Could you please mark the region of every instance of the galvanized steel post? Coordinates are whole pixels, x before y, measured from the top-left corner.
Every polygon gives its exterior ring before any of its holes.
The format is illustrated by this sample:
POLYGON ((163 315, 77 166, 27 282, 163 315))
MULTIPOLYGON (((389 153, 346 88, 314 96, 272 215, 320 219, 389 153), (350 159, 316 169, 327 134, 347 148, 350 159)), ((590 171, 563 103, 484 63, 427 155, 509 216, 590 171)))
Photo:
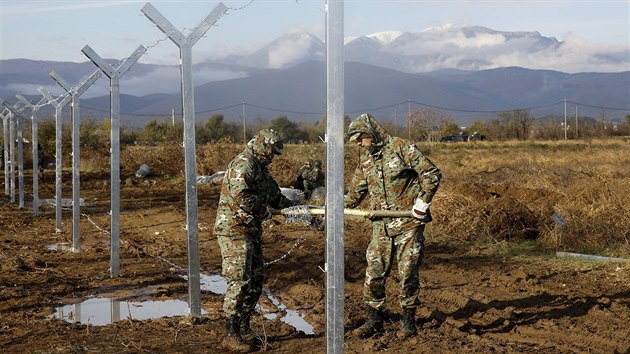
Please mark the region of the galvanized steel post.
POLYGON ((326 23, 327 121, 326 148, 327 162, 326 185, 326 235, 327 239, 326 256, 326 329, 327 353, 343 353, 344 331, 344 216, 343 212, 344 176, 344 59, 343 55, 344 33, 344 0, 330 0, 327 5, 326 13, 327 19, 326 23))
POLYGON ((194 84, 192 78, 192 46, 206 33, 209 28, 225 14, 227 8, 223 3, 219 3, 211 13, 186 37, 176 28, 156 9, 148 2, 141 10, 145 16, 167 35, 174 44, 180 48, 183 116, 184 126, 185 171, 186 187, 186 203, 188 254, 189 308, 192 316, 201 316, 200 291, 200 267, 198 237, 198 205, 196 185, 196 162, 195 129, 194 96, 194 84))
POLYGON ((3 129, 3 157, 4 177, 5 191, 5 195, 9 195, 10 191, 9 190, 9 173, 7 161, 8 161, 8 125, 9 111, 5 108, 2 115, 3 129))
POLYGON ((47 101, 46 97, 42 97, 36 105, 32 105, 26 98, 19 94, 15 96, 24 104, 31 108, 32 136, 31 138, 32 142, 32 174, 33 192, 32 190, 33 198, 33 211, 34 215, 38 215, 39 211, 38 182, 39 161, 38 156, 39 152, 38 139, 38 126, 36 118, 37 112, 41 106, 43 104, 47 101))
POLYGON ((85 81, 74 88, 72 87, 54 71, 49 74, 72 98, 72 190, 72 204, 73 208, 72 219, 72 238, 73 236, 72 250, 77 253, 80 249, 80 118, 79 105, 80 97, 96 80, 102 76, 102 72, 98 69, 85 81))
POLYGON ((110 108, 111 134, 110 138, 111 150, 111 159, 110 166, 111 184, 110 189, 111 209, 110 244, 111 248, 110 261, 110 277, 118 277, 120 266, 119 256, 120 248, 120 143, 120 97, 119 80, 140 57, 146 52, 146 48, 142 45, 138 47, 130 57, 121 61, 118 67, 114 68, 108 64, 90 47, 87 45, 81 50, 104 74, 110 78, 110 108))
POLYGON ((52 95, 42 87, 39 87, 39 92, 44 95, 55 108, 55 128, 56 132, 55 147, 55 159, 56 181, 55 197, 56 217, 56 232, 58 233, 62 232, 61 225, 62 227, 62 144, 62 119, 61 115, 63 107, 71 101, 71 96, 67 95, 59 102, 52 98, 52 95))
MULTIPOLYGON (((26 106, 20 101, 16 102, 14 106, 12 106, 3 99, 0 98, 0 104, 6 107, 7 112, 3 120, 5 151, 4 161, 5 165, 5 194, 10 195, 11 202, 15 202, 15 129, 15 120, 18 119, 18 124, 23 119, 21 112, 26 106), (7 119, 8 121, 8 140, 7 137, 7 119), (7 165, 7 161, 10 161, 10 166, 7 165)), ((23 197, 24 193, 23 184, 23 178, 21 179, 20 190, 21 202, 20 207, 23 207, 23 197)), ((21 140, 17 145, 21 148, 21 140)), ((18 132, 18 136, 21 137, 21 132, 18 132)), ((21 164, 20 165, 20 171, 22 171, 21 164)))

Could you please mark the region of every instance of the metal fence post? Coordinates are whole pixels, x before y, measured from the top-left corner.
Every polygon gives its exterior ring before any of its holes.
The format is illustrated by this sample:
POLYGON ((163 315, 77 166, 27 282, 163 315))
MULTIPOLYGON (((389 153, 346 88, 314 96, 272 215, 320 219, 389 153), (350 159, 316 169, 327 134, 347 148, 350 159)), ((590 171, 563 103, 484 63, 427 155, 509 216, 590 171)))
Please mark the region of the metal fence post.
POLYGON ((72 220, 72 238, 73 236, 72 250, 77 253, 80 249, 80 122, 79 103, 80 97, 96 80, 102 76, 102 72, 98 69, 84 82, 80 84, 75 88, 72 87, 54 71, 49 74, 72 98, 72 190, 72 203, 73 207, 72 220))
POLYGON ((211 13, 186 37, 176 28, 156 9, 148 2, 141 10, 147 18, 166 34, 171 41, 180 48, 183 116, 184 126, 184 136, 183 140, 185 151, 186 204, 188 252, 189 309, 192 316, 201 316, 200 291, 200 267, 198 237, 198 205, 196 185, 196 162, 195 129, 194 98, 194 87, 192 77, 192 47, 206 32, 209 28, 225 14, 227 8, 223 3, 219 3, 211 13))
POLYGON ((119 259, 120 247, 120 137, 120 93, 119 80, 141 56, 146 52, 146 48, 142 45, 138 47, 130 57, 120 62, 119 66, 115 69, 109 65, 90 47, 87 45, 81 50, 104 74, 110 78, 111 142, 111 189, 110 193, 111 201, 111 227, 110 234, 111 240, 110 273, 111 277, 117 277, 119 273, 120 263, 119 259))
POLYGON ((63 107, 71 101, 71 96, 66 94, 60 103, 56 101, 49 92, 42 87, 37 90, 47 98, 50 103, 55 107, 55 128, 56 132, 55 147, 55 159, 56 181, 55 197, 56 217, 56 232, 61 233, 62 219, 62 119, 61 115, 63 107))
POLYGON ((326 243, 326 331, 327 353, 343 353, 344 333, 344 222, 343 205, 344 185, 344 62, 343 55, 344 33, 343 29, 344 19, 344 0, 330 0, 326 10, 326 48, 327 114, 326 154, 327 158, 326 189, 326 243))
POLYGON ((33 197, 33 214, 38 216, 39 210, 38 183, 39 183, 38 178, 39 165, 38 126, 36 119, 37 112, 42 104, 44 104, 47 100, 44 96, 36 105, 32 105, 24 96, 17 94, 16 97, 24 104, 31 108, 32 134, 31 141, 32 139, 32 155, 33 165, 32 169, 33 197))

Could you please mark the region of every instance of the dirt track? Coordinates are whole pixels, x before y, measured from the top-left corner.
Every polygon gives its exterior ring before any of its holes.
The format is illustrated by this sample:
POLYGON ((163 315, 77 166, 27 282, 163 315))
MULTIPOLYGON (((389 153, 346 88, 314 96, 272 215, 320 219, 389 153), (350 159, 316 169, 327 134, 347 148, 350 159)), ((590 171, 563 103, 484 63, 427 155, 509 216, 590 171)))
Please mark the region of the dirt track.
MULTIPOLYGON (((208 313, 197 324, 185 316, 144 320, 125 319, 105 326, 71 323, 49 317, 57 307, 96 297, 116 298, 132 301, 177 299, 187 301, 187 283, 181 276, 188 265, 183 187, 155 179, 137 180, 123 176, 121 227, 121 275, 113 279, 109 277, 109 236, 102 229, 109 229, 109 193, 108 174, 97 175, 83 174, 82 195, 87 205, 82 208, 82 252, 76 253, 49 249, 50 245, 71 242, 71 210, 64 211, 63 233, 54 233, 54 208, 43 208, 41 217, 33 217, 30 209, 20 210, 4 195, 0 196, 0 345, 6 353, 37 352, 97 352, 202 353, 217 352, 223 331, 221 315, 222 295, 209 292, 202 292, 202 307, 208 313)), ((462 244, 444 235, 435 235, 428 226, 425 262, 421 269, 423 307, 418 310, 419 335, 402 342, 395 335, 400 315, 395 274, 388 284, 388 300, 386 331, 384 335, 366 340, 351 337, 350 331, 362 324, 365 314, 361 298, 369 224, 361 221, 347 221, 345 234, 346 274, 345 298, 346 352, 369 352, 538 353, 630 353, 630 265, 626 263, 598 263, 555 259, 524 246, 517 251, 505 241, 489 245, 462 244)), ((313 336, 298 331, 278 319, 253 318, 254 327, 260 334, 259 349, 278 353, 325 352, 325 276, 323 272, 325 241, 323 233, 303 226, 285 224, 281 216, 266 227, 264 239, 266 261, 278 260, 300 240, 291 254, 267 267, 266 287, 290 310, 299 309, 314 330, 313 336)), ((203 274, 219 274, 221 265, 219 248, 211 233, 219 186, 201 186, 199 190, 200 245, 203 274)), ((52 186, 44 184, 39 196, 52 199, 52 186)), ((64 176, 64 197, 71 192, 69 174, 64 176)), ((261 303, 265 310, 274 307, 264 298, 261 303)))

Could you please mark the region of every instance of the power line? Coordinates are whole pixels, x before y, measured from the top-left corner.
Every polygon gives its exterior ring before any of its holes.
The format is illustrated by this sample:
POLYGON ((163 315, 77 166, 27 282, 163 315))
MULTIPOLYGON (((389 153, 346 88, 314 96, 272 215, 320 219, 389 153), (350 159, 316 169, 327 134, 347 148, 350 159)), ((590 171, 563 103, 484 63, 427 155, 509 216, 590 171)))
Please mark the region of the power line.
MULTIPOLYGON (((533 110, 563 104, 565 101, 559 101, 533 106, 513 108, 497 110, 478 110, 458 108, 434 105, 414 100, 405 100, 396 103, 356 110, 346 112, 351 114, 365 112, 377 111, 402 105, 410 102, 418 106, 426 107, 448 111, 467 113, 499 113, 520 110, 533 110)), ((247 106, 276 112, 285 113, 323 116, 325 112, 300 111, 292 110, 279 107, 273 107, 244 102, 223 106, 195 112, 195 114, 201 114, 220 111, 243 106, 247 106)), ((160 113, 142 113, 120 112, 126 116, 149 117, 168 117, 172 116, 172 112, 160 113)), ((630 108, 609 107, 593 105, 567 100, 567 102, 580 106, 601 109, 619 111, 630 111, 630 108)), ((81 106, 85 109, 88 109, 94 112, 99 112, 106 113, 110 110, 105 110, 94 107, 86 106, 81 106)), ((181 113, 176 113, 175 116, 181 116, 181 113)))

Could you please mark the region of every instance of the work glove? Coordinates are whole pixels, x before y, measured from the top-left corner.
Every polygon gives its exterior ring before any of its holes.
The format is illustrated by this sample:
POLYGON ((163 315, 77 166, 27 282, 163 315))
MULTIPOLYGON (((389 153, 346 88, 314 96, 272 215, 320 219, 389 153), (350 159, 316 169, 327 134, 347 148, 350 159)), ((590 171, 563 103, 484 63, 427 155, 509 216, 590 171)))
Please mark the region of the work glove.
POLYGON ((421 198, 416 198, 414 205, 413 204, 411 215, 416 219, 422 221, 426 220, 428 217, 428 211, 431 204, 430 202, 428 203, 424 202, 421 198))

